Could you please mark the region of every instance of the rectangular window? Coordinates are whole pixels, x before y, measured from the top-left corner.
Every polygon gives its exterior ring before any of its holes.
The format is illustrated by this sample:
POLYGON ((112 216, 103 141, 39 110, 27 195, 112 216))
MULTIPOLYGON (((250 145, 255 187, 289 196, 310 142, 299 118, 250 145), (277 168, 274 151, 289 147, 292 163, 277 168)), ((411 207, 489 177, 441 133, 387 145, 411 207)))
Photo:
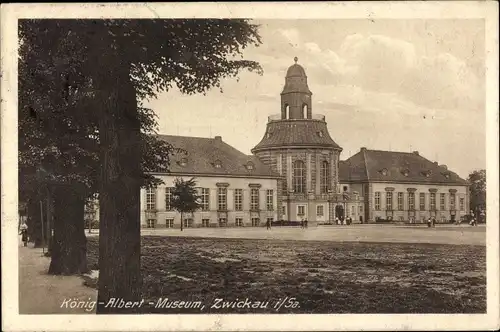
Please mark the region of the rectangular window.
POLYGON ((455 193, 450 193, 450 210, 455 210, 456 200, 456 198, 455 193))
POLYGON ((170 187, 166 187, 168 188, 165 188, 165 203, 166 211, 170 211, 172 210, 172 206, 171 205, 174 188, 170 187))
POLYGON ((154 219, 148 219, 147 222, 147 228, 155 228, 156 220, 154 219))
POLYGON ((426 205, 425 202, 425 193, 420 193, 419 196, 419 206, 421 211, 425 210, 426 205))
POLYGON ((442 211, 446 210, 445 205, 445 195, 446 194, 442 193, 440 195, 440 210, 442 211))
POLYGON ((218 188, 218 196, 217 194, 218 200, 218 210, 221 211, 227 211, 227 188, 218 188))
POLYGON ((363 206, 361 205, 359 205, 359 213, 362 214, 363 210, 363 206))
POLYGON ((460 208, 461 211, 465 211, 465 202, 464 198, 460 198, 459 200, 460 208))
POLYGON ((235 189, 234 192, 234 197, 235 211, 242 211, 243 209, 243 190, 241 189, 235 189))
POLYGON ((323 205, 319 205, 316 207, 317 211, 317 216, 324 216, 324 207, 323 205))
POLYGON ((253 218, 251 219, 252 223, 252 226, 257 227, 260 225, 260 219, 258 218, 253 218))
POLYGON ((149 211, 156 210, 156 188, 148 188, 146 192, 146 209, 149 211))
POLYGON ((374 196, 375 202, 375 210, 381 210, 380 199, 381 193, 379 192, 375 192, 374 196))
POLYGON ((351 216, 355 215, 355 206, 352 206, 351 209, 351 216))
POLYGON ((403 192, 398 192, 397 199, 398 209, 399 211, 403 211, 404 209, 404 199, 403 192))
POLYGON ((387 192, 386 193, 386 210, 388 211, 392 211, 393 209, 393 193, 389 191, 387 192))
POLYGON ((431 211, 435 211, 436 209, 436 193, 430 193, 430 209, 431 211))
POLYGON ((227 219, 225 218, 219 218, 219 227, 226 227, 227 225, 227 219))
POLYGON ((408 209, 411 211, 415 210, 415 193, 413 192, 408 192, 408 209))
POLYGON ((238 227, 243 227, 243 219, 241 218, 236 218, 235 221, 235 225, 238 227))
POLYGON ((174 226, 174 219, 170 218, 167 218, 166 221, 166 228, 173 228, 174 226))
POLYGON ((282 215, 286 215, 287 213, 287 207, 286 206, 282 206, 282 215))
POLYGON ((201 210, 204 211, 208 211, 210 207, 209 204, 209 196, 210 198, 209 188, 201 188, 201 195, 200 193, 201 199, 201 210))
POLYGON ((305 206, 301 205, 299 205, 298 207, 297 205, 298 216, 304 216, 305 214, 305 206))
POLYGON ((188 219, 184 219, 183 224, 184 228, 189 228, 193 227, 193 219, 189 218, 188 219))
POLYGON ((251 188, 251 204, 250 209, 254 211, 258 211, 259 209, 259 189, 257 189, 253 188, 252 190, 251 188))
POLYGON ((268 211, 273 211, 274 209, 274 191, 272 190, 266 190, 266 206, 268 211))
POLYGON ((210 227, 210 219, 202 219, 202 227, 210 227))

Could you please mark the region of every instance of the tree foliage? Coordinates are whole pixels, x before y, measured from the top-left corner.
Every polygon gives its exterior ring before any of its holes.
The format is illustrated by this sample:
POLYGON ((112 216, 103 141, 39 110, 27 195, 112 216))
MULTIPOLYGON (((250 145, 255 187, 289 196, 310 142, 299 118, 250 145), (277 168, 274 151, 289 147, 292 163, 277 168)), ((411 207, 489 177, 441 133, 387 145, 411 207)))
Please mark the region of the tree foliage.
POLYGON ((478 170, 469 173, 468 180, 470 184, 470 204, 471 210, 473 210, 475 214, 482 212, 486 209, 486 169, 478 170))
MULTIPOLYGON (((51 162, 54 166, 52 173, 83 184, 91 193, 99 190, 100 230, 100 273, 98 302, 105 302, 112 297, 136 301, 140 296, 141 279, 140 274, 139 186, 158 184, 148 173, 152 170, 159 171, 168 170, 168 157, 174 148, 167 143, 158 141, 150 135, 156 122, 152 112, 142 107, 142 101, 155 97, 159 92, 168 90, 174 86, 184 93, 204 93, 212 87, 221 87, 222 78, 236 76, 243 69, 262 73, 259 63, 243 59, 241 53, 247 46, 261 44, 257 26, 245 20, 219 19, 127 20, 20 20, 20 120, 20 145, 23 174, 32 174, 35 166, 43 163, 48 153, 46 148, 55 146, 60 153, 51 162)), ((23 181, 30 183, 31 176, 25 176, 23 181)), ((102 306, 98 306, 98 312, 103 312, 102 306)))
POLYGON ((187 180, 180 178, 176 178, 174 182, 174 187, 172 195, 172 199, 171 204, 172 208, 181 213, 181 231, 183 228, 183 215, 186 213, 193 213, 201 207, 200 198, 201 198, 198 194, 196 187, 196 182, 194 178, 187 180))

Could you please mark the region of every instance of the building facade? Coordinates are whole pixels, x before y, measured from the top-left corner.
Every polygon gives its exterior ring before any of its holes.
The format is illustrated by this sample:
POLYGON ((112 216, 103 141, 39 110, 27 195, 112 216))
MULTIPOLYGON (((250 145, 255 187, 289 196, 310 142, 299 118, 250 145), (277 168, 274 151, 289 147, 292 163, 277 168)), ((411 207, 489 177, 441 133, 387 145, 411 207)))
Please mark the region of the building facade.
POLYGON ((347 160, 340 162, 340 179, 342 190, 359 199, 355 202, 347 202, 348 207, 347 212, 358 212, 353 218, 361 222, 391 221, 422 222, 430 217, 439 222, 457 221, 469 212, 469 184, 455 173, 449 170, 446 165, 440 165, 421 156, 418 151, 410 152, 399 152, 371 150, 364 148, 347 160))
POLYGON ((295 57, 295 63, 287 70, 284 87, 281 94, 280 113, 269 117, 264 137, 252 150, 253 156, 246 155, 222 141, 222 137, 208 138, 160 136, 174 146, 187 152, 172 157, 171 172, 167 174, 154 174, 164 181, 165 185, 152 189, 143 189, 141 193, 141 226, 146 227, 180 228, 180 214, 172 210, 169 202, 175 177, 195 177, 202 200, 202 208, 182 221, 185 227, 223 227, 262 226, 269 220, 299 221, 305 219, 311 224, 333 223, 338 219, 349 217, 356 223, 391 222, 422 222, 431 216, 439 222, 455 221, 469 212, 469 188, 468 183, 446 167, 423 157, 417 152, 399 152, 371 150, 364 148, 347 160, 340 160, 342 149, 330 136, 324 116, 313 112, 312 95, 304 68, 298 64, 295 57))
POLYGON ((469 209, 468 183, 443 165, 439 165, 419 155, 418 152, 410 153, 369 150, 363 147, 359 153, 344 161, 340 161, 342 148, 330 137, 324 115, 314 114, 312 104, 312 93, 309 88, 304 68, 298 64, 295 57, 295 63, 287 70, 284 87, 281 96, 281 114, 269 117, 265 135, 252 151, 264 163, 282 176, 278 183, 278 204, 281 208, 279 218, 290 221, 296 221, 306 218, 313 223, 332 223, 337 219, 352 218, 353 222, 399 221, 414 222, 421 222, 427 218, 432 217, 439 221, 453 221, 466 214, 469 209))
POLYGON ((246 155, 223 142, 221 137, 207 138, 172 136, 162 136, 160 137, 184 152, 176 154, 172 157, 169 174, 153 174, 165 183, 155 188, 141 189, 141 226, 147 228, 180 228, 181 222, 185 228, 194 227, 244 227, 265 225, 267 220, 274 221, 277 217, 277 186, 279 175, 274 173, 256 157, 246 155), (174 210, 171 205, 171 201, 175 178, 189 179, 195 177, 201 208, 192 214, 184 214, 182 222, 180 213, 174 210))

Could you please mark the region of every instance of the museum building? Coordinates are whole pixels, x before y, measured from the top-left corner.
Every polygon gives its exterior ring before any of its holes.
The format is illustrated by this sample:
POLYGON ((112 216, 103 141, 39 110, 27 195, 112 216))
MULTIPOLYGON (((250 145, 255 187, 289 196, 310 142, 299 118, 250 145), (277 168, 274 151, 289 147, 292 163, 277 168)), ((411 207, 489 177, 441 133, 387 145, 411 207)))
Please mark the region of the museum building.
POLYGON ((173 211, 169 203, 175 177, 196 178, 202 209, 185 217, 183 222, 185 227, 263 226, 269 220, 299 221, 306 218, 310 225, 335 222, 336 218, 350 217, 357 223, 367 223, 386 221, 423 222, 426 218, 433 217, 442 222, 455 220, 466 214, 469 209, 469 190, 468 183, 446 167, 423 157, 417 152, 397 152, 372 150, 364 148, 347 160, 340 161, 342 149, 330 136, 324 116, 313 112, 312 93, 309 88, 305 71, 294 58, 295 64, 288 68, 281 97, 280 113, 268 117, 267 128, 262 139, 251 151, 253 155, 246 155, 224 142, 220 136, 205 138, 174 136, 160 136, 175 147, 183 150, 184 154, 177 154, 172 157, 171 172, 167 174, 154 174, 164 181, 165 185, 151 189, 141 189, 141 226, 146 227, 180 227, 180 213, 173 211))

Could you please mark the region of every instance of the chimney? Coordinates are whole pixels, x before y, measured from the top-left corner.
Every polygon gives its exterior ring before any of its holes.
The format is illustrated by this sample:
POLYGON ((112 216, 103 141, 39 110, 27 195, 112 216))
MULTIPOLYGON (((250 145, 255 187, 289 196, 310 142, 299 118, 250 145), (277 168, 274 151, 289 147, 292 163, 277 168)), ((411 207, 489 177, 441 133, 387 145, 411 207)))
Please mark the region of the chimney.
POLYGON ((443 165, 445 164, 441 165, 440 166, 440 167, 445 169, 445 170, 449 169, 447 167, 447 165, 443 165))
POLYGON ((413 154, 418 155, 419 155, 419 152, 417 151, 413 151, 413 154))
POLYGON ((221 141, 222 143, 222 137, 220 136, 215 136, 214 139, 218 141, 221 141))
POLYGON ((368 149, 365 147, 361 147, 360 152, 366 151, 368 149))
POLYGON ((438 163, 436 160, 434 163, 437 167, 438 163))

